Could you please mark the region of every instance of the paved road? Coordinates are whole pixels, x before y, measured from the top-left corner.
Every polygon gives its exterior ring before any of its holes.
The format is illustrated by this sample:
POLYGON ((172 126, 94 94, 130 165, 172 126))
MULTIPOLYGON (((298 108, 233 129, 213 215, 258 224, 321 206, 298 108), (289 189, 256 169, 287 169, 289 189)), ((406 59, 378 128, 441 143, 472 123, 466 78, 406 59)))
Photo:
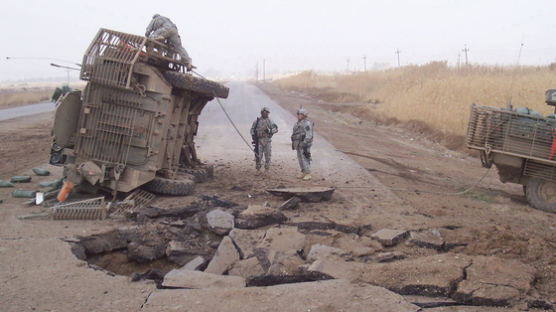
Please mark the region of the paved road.
MULTIPOLYGON (((247 140, 251 140, 249 130, 253 122, 260 113, 261 108, 265 106, 270 109, 270 118, 278 125, 279 131, 272 139, 272 173, 275 178, 281 179, 287 187, 316 185, 338 187, 353 186, 362 186, 369 189, 365 192, 344 189, 343 192, 350 208, 344 211, 339 222, 356 223, 369 214, 368 209, 381 207, 385 213, 406 212, 407 205, 403 204, 401 200, 366 170, 346 155, 342 153, 318 134, 319 124, 315 124, 316 133, 312 149, 313 161, 312 165, 313 173, 313 180, 309 183, 294 179, 299 170, 296 154, 291 148, 291 134, 297 118, 276 103, 254 85, 240 82, 233 82, 228 84, 230 91, 229 97, 221 101, 242 134, 247 140)), ((252 152, 232 127, 216 101, 211 101, 204 109, 200 117, 200 125, 198 136, 196 140, 200 157, 210 163, 220 161, 235 160, 245 164, 249 164, 254 170, 250 173, 255 174, 252 152)))
POLYGON ((27 105, 4 109, 0 109, 0 121, 21 117, 43 113, 48 112, 55 111, 55 104, 49 101, 44 101, 46 102, 41 102, 34 104, 27 105))

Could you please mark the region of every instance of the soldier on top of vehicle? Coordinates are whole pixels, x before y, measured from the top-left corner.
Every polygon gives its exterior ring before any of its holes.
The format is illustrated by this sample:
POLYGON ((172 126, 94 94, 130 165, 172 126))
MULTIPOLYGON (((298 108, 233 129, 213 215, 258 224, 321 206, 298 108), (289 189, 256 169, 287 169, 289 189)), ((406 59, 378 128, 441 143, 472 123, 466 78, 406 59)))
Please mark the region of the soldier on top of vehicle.
POLYGON ((311 168, 310 164, 311 160, 311 154, 310 150, 313 142, 313 122, 307 119, 308 113, 305 109, 301 108, 297 112, 297 116, 298 120, 293 129, 293 133, 291 137, 292 143, 292 150, 297 150, 297 156, 301 172, 297 177, 297 178, 305 180, 311 180, 311 168))
POLYGON ((276 124, 268 117, 270 112, 266 106, 261 109, 261 117, 257 118, 253 123, 250 131, 253 141, 255 145, 255 155, 257 175, 261 174, 260 173, 262 157, 265 156, 265 173, 267 173, 270 167, 271 155, 271 139, 274 134, 278 132, 278 128, 276 124))
POLYGON ((189 56, 187 52, 183 47, 181 41, 176 25, 168 18, 160 15, 159 14, 155 14, 146 29, 145 36, 151 38, 158 40, 167 40, 172 47, 177 50, 182 60, 186 63, 186 67, 189 72, 193 69, 192 60, 189 56))

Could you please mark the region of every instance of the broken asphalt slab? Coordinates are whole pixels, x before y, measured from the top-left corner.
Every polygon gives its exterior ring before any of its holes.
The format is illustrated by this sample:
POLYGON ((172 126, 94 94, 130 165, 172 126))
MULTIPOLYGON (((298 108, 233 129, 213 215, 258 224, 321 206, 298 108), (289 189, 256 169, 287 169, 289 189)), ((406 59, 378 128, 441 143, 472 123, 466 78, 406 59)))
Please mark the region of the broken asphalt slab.
POLYGON ((239 276, 222 275, 190 270, 184 268, 172 270, 165 275, 162 283, 162 287, 171 288, 185 288, 190 289, 213 288, 230 288, 245 287, 245 279, 239 276))
POLYGON ((420 308, 408 302, 401 296, 381 287, 351 283, 346 280, 328 280, 326 281, 289 284, 267 287, 232 288, 224 289, 194 289, 158 290, 152 293, 143 307, 142 311, 177 310, 206 311, 320 311, 411 312, 418 312, 420 308))

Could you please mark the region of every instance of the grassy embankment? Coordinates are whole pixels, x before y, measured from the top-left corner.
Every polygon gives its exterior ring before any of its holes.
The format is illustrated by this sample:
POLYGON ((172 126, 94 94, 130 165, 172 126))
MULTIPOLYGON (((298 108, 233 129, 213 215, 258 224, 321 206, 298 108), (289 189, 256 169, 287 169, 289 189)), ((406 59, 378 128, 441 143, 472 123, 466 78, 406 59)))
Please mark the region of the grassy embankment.
POLYGON ((433 62, 422 66, 408 66, 382 71, 360 72, 351 74, 325 75, 312 72, 308 72, 278 80, 274 83, 282 89, 295 90, 310 94, 324 100, 337 103, 358 102, 367 103, 364 111, 358 110, 357 114, 383 122, 395 122, 435 133, 436 138, 452 148, 460 148, 466 131, 471 103, 499 107, 505 107, 511 99, 514 108, 521 106, 531 108, 545 115, 555 110, 544 103, 544 94, 547 88, 556 88, 556 66, 544 67, 526 67, 512 68, 506 67, 474 66, 459 68, 448 67, 445 62, 433 62), (459 137, 456 144, 445 141, 447 137, 459 137))

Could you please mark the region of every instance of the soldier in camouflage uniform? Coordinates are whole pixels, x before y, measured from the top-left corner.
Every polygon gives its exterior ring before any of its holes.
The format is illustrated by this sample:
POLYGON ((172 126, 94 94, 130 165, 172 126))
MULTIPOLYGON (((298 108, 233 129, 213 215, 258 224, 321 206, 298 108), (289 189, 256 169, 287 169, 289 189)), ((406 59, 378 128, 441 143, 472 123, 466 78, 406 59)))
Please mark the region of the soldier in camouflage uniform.
POLYGON ((297 116, 298 120, 293 129, 293 133, 291 137, 292 143, 292 149, 297 151, 297 156, 301 172, 297 177, 297 178, 305 180, 311 180, 311 168, 310 164, 311 160, 311 155, 310 150, 313 140, 313 122, 307 119, 308 113, 305 109, 301 108, 297 112, 297 116))
POLYGON ((183 47, 181 41, 176 25, 169 19, 165 17, 158 14, 155 14, 147 27, 145 35, 147 37, 157 39, 165 39, 173 48, 177 50, 181 58, 186 64, 187 70, 189 71, 193 68, 192 64, 192 60, 189 56, 187 52, 183 47))
POLYGON ((278 132, 278 127, 268 116, 270 112, 268 108, 264 107, 261 111, 261 117, 254 121, 250 131, 253 141, 256 145, 258 152, 255 156, 256 164, 257 175, 261 174, 260 173, 262 157, 265 156, 265 173, 269 173, 268 172, 270 166, 271 156, 271 139, 274 134, 278 132))

